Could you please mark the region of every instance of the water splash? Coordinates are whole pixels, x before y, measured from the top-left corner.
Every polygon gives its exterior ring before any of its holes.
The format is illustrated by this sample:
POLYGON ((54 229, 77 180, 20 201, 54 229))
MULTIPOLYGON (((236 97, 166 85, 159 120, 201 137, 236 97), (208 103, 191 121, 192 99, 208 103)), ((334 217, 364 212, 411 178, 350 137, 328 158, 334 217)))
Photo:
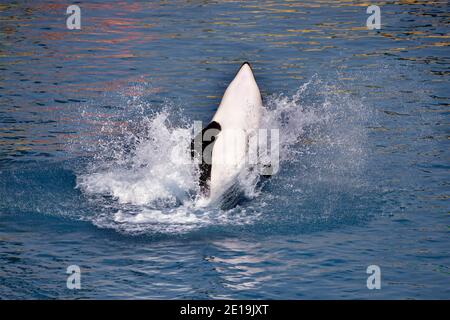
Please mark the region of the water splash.
POLYGON ((190 161, 190 156, 188 147, 190 143, 190 129, 181 127, 177 128, 171 127, 168 121, 168 114, 166 110, 150 118, 144 117, 138 125, 145 131, 136 133, 128 132, 118 141, 113 139, 106 142, 101 149, 109 149, 110 151, 97 156, 95 164, 100 163, 100 169, 95 169, 96 165, 92 164, 89 173, 78 176, 78 186, 88 193, 109 194, 123 204, 128 203, 136 205, 151 205, 155 207, 170 207, 178 204, 187 199, 190 191, 196 189, 196 175, 194 167, 190 161), (172 159, 175 154, 184 159, 172 159), (111 145, 115 146, 106 148, 111 145))
MULTIPOLYGON (((267 182, 262 182, 255 172, 243 174, 238 178, 245 195, 235 208, 223 210, 205 203, 198 195, 198 174, 195 164, 191 162, 189 148, 193 127, 191 121, 172 105, 144 115, 149 106, 139 99, 133 98, 126 108, 139 109, 140 116, 129 119, 118 117, 120 125, 117 120, 104 123, 100 131, 104 133, 120 132, 116 135, 103 135, 91 162, 77 177, 77 187, 102 209, 92 220, 99 227, 113 228, 125 233, 143 233, 154 232, 175 233, 184 232, 212 225, 242 225, 255 223, 262 217, 267 198, 264 187, 267 182)), ((296 192, 306 192, 302 187, 298 188, 298 181, 314 181, 325 180, 344 185, 350 183, 350 177, 360 176, 367 156, 365 121, 370 117, 363 105, 338 88, 336 84, 324 82, 316 76, 304 84, 291 97, 284 94, 272 95, 266 99, 262 128, 279 129, 281 166, 289 166, 291 171, 289 176, 281 175, 275 179, 287 185, 291 185, 296 192)), ((282 199, 283 187, 271 195, 274 199, 282 199)))

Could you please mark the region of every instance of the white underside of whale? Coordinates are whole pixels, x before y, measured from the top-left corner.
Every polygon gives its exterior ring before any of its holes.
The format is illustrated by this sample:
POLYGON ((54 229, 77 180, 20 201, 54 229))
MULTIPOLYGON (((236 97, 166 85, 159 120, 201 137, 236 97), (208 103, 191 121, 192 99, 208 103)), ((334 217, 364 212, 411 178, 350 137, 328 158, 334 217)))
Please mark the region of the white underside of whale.
POLYGON ((248 143, 250 135, 254 134, 259 128, 263 109, 260 91, 256 82, 252 71, 248 63, 244 63, 241 67, 235 77, 226 89, 217 111, 211 120, 220 124, 221 130, 217 136, 212 150, 211 167, 211 173, 209 189, 209 199, 212 201, 216 200, 235 183, 238 175, 246 167, 248 160, 248 143))

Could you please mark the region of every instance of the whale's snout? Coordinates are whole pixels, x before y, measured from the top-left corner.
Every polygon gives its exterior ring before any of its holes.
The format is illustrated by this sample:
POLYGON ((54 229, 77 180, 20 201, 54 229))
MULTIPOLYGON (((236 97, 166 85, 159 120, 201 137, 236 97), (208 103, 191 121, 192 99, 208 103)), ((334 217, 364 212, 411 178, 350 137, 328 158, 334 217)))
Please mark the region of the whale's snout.
POLYGON ((248 62, 244 62, 241 66, 236 75, 234 79, 237 83, 238 81, 241 85, 243 84, 254 83, 256 84, 251 66, 248 62))

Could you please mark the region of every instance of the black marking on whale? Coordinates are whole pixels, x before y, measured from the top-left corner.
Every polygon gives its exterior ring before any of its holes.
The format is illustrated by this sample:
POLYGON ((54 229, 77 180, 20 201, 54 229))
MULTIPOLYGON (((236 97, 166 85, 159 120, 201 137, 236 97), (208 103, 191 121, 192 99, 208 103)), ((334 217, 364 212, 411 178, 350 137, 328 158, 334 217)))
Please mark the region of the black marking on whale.
POLYGON ((217 136, 221 130, 221 126, 217 121, 212 121, 191 141, 191 159, 197 158, 199 161, 199 169, 200 171, 199 184, 201 192, 205 195, 209 195, 209 182, 211 178, 212 158, 212 150, 217 136))

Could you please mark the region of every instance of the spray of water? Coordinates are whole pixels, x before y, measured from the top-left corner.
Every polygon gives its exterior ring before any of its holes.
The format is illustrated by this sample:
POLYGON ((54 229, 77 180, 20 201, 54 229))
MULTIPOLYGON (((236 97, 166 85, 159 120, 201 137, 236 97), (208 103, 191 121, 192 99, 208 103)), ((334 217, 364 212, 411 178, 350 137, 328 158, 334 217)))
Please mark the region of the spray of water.
MULTIPOLYGON (((256 172, 242 174, 239 178, 245 197, 237 206, 224 210, 214 206, 205 206, 199 195, 197 166, 190 160, 189 146, 192 137, 193 125, 179 110, 170 104, 153 113, 144 115, 149 106, 134 97, 127 107, 142 113, 139 117, 127 118, 117 117, 113 120, 102 123, 99 140, 89 164, 77 175, 77 187, 102 210, 91 219, 97 226, 115 229, 126 233, 173 232, 178 233, 213 225, 242 225, 254 223, 264 216, 265 201, 258 201, 262 192, 267 192, 264 187, 271 179, 262 184, 256 172)), ((304 84, 291 96, 280 94, 266 97, 262 127, 268 129, 278 129, 281 166, 289 166, 291 171, 282 183, 295 186, 295 180, 308 179, 333 179, 343 184, 348 178, 359 174, 364 166, 366 154, 366 133, 364 124, 368 117, 366 109, 359 103, 333 85, 324 82, 314 76, 310 81, 304 84)), ((275 193, 271 197, 281 197, 275 193)))

